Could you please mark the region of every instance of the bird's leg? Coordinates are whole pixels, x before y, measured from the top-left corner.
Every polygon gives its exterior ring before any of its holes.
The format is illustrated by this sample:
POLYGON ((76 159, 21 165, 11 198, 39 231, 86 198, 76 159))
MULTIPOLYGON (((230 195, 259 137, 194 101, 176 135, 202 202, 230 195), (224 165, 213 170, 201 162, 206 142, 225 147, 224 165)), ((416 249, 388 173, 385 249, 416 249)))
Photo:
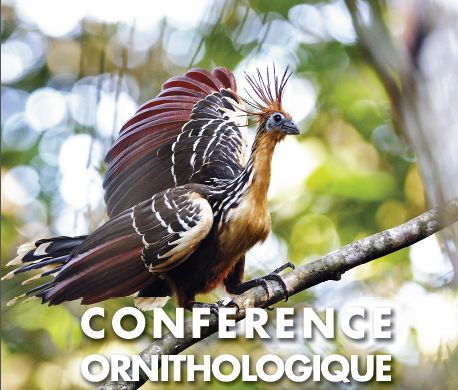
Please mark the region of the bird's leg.
POLYGON ((228 292, 232 294, 241 294, 250 289, 257 286, 262 285, 270 298, 267 281, 269 280, 273 280, 278 282, 282 288, 285 301, 288 301, 288 294, 287 287, 279 273, 285 269, 288 268, 294 269, 296 267, 291 262, 287 262, 270 273, 262 277, 256 278, 246 282, 242 282, 243 278, 243 267, 241 272, 240 268, 244 266, 244 260, 238 262, 231 273, 228 276, 224 282, 228 292))

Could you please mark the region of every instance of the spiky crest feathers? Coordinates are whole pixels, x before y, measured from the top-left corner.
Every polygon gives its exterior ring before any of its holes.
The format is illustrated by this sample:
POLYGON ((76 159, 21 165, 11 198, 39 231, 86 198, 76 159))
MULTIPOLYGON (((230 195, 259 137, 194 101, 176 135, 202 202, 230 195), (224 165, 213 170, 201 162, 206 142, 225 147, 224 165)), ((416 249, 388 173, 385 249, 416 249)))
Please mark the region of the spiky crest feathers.
POLYGON ((289 119, 291 119, 290 115, 282 109, 282 101, 285 87, 292 74, 287 67, 280 79, 276 72, 275 66, 272 66, 273 70, 271 73, 267 67, 265 79, 258 68, 255 75, 249 75, 245 72, 245 77, 254 94, 254 98, 246 88, 245 91, 250 99, 241 98, 249 106, 256 111, 247 112, 247 114, 255 117, 257 122, 262 123, 271 115, 276 112, 280 112, 289 119))

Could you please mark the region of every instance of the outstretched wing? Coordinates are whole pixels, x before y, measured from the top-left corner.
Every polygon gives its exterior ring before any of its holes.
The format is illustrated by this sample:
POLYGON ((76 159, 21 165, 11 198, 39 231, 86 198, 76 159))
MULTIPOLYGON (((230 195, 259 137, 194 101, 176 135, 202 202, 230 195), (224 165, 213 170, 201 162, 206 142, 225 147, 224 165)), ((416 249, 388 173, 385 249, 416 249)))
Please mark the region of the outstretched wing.
POLYGON ((40 296, 46 303, 55 304, 81 298, 83 304, 95 303, 109 298, 130 295, 159 281, 158 275, 178 266, 192 254, 210 231, 213 223, 213 212, 207 200, 201 195, 203 186, 197 185, 188 185, 164 191, 116 216, 89 236, 76 250, 71 253, 68 261, 51 281, 33 289, 25 294, 40 296))
POLYGON ((231 72, 224 68, 217 68, 210 72, 200 68, 191 70, 181 77, 173 77, 165 83, 160 94, 154 99, 144 104, 130 120, 122 128, 118 138, 107 155, 108 170, 105 176, 104 184, 108 215, 113 216, 165 189, 189 183, 204 183, 211 179, 230 179, 240 172, 245 163, 246 143, 246 126, 247 120, 242 100, 238 97, 235 79, 231 72))

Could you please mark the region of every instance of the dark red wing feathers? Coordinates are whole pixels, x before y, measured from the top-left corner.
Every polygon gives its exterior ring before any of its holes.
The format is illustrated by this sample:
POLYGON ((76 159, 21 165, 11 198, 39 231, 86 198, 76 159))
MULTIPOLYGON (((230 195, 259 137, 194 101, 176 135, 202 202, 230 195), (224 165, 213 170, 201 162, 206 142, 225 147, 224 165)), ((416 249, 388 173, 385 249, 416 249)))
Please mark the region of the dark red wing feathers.
MULTIPOLYGON (((142 159, 148 156, 152 159, 156 157, 161 147, 170 144, 177 137, 185 123, 190 120, 191 112, 195 104, 210 94, 218 92, 224 87, 236 92, 236 82, 231 72, 224 68, 216 68, 212 72, 202 69, 193 69, 187 72, 184 76, 174 77, 165 82, 158 96, 142 105, 136 113, 122 128, 118 138, 106 156, 108 168, 104 181, 105 197, 109 216, 113 216, 143 199, 139 191, 131 190, 137 193, 138 197, 130 201, 120 198, 119 194, 123 187, 130 188, 135 184, 129 181, 129 177, 134 176, 133 171, 140 168, 142 159)), ((148 188, 149 196, 174 185, 171 175, 164 172, 161 183, 155 183, 148 188)), ((145 176, 144 181, 151 181, 151 177, 145 176)))
POLYGON ((120 134, 125 134, 134 129, 144 122, 148 123, 148 119, 154 116, 157 120, 162 116, 166 117, 172 114, 176 116, 176 112, 187 112, 191 110, 195 102, 180 102, 172 101, 167 103, 159 102, 152 102, 147 106, 142 107, 136 114, 134 118, 130 119, 123 127, 120 132, 120 134))
MULTIPOLYGON (((181 130, 180 122, 189 120, 192 108, 195 103, 209 94, 219 91, 222 88, 229 88, 236 93, 236 84, 235 79, 231 73, 225 68, 217 68, 211 73, 203 69, 193 69, 189 71, 183 77, 174 77, 164 83, 161 91, 157 97, 142 105, 135 115, 122 127, 120 134, 130 133, 140 125, 150 133, 161 131, 161 125, 164 119, 174 120, 178 123, 174 128, 176 136, 181 130), (159 116, 167 111, 167 115, 159 116), (155 106, 155 110, 148 110, 155 106)), ((106 162, 110 164, 120 151, 118 150, 124 148, 134 140, 120 137, 109 151, 106 158, 106 162)))

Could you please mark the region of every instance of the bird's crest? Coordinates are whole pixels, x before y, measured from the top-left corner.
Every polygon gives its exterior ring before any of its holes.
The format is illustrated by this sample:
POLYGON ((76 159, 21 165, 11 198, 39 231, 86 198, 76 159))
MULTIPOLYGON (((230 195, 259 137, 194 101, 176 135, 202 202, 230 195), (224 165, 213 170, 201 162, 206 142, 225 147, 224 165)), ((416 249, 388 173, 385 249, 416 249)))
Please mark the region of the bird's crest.
POLYGON ((246 92, 251 100, 243 99, 245 103, 256 110, 255 112, 251 112, 248 114, 257 116, 261 119, 275 111, 283 111, 282 106, 282 98, 286 84, 292 74, 287 67, 280 79, 276 72, 275 65, 271 73, 267 67, 266 77, 263 76, 258 68, 255 75, 251 76, 245 73, 246 80, 247 80, 255 95, 255 98, 245 89, 246 92))

